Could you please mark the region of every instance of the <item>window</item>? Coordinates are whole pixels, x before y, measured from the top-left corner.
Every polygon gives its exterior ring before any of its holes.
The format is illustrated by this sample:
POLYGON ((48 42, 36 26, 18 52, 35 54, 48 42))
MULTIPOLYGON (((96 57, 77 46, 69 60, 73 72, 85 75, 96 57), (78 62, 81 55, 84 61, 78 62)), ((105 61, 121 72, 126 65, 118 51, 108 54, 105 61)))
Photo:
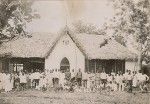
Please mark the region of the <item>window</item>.
POLYGON ((23 70, 23 64, 9 64, 9 69, 13 71, 18 72, 22 70, 23 70))

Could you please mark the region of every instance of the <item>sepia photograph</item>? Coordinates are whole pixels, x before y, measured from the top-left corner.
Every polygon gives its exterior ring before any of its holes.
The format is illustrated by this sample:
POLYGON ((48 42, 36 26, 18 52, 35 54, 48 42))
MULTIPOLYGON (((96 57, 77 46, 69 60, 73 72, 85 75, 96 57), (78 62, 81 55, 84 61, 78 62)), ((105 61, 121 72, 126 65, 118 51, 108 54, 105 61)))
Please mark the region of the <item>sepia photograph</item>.
POLYGON ((0 0, 0 104, 150 104, 150 0, 0 0))

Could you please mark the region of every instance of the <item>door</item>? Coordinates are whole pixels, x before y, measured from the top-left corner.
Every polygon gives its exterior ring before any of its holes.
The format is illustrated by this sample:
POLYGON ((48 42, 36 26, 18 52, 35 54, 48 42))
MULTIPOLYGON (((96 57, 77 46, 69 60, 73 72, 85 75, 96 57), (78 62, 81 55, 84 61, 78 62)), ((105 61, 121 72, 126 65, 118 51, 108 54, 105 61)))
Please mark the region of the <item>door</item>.
POLYGON ((70 69, 70 65, 69 60, 65 57, 64 57, 61 62, 60 65, 60 71, 64 73, 64 71, 65 73, 67 69, 70 69))

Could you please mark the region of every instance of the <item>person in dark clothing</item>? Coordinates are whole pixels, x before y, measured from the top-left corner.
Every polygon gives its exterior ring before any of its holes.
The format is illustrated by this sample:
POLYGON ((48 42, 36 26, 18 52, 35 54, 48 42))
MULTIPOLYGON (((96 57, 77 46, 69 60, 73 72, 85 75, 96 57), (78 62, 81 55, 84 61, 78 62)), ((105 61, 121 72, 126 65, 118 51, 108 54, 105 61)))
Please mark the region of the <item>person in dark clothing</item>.
POLYGON ((78 72, 77 71, 76 79, 79 87, 82 86, 82 73, 80 68, 78 72))
POLYGON ((128 85, 128 92, 132 93, 132 83, 133 77, 130 70, 129 69, 128 77, 127 75, 128 85))
POLYGON ((71 78, 71 73, 68 68, 67 71, 65 73, 65 79, 67 84, 70 82, 71 78))

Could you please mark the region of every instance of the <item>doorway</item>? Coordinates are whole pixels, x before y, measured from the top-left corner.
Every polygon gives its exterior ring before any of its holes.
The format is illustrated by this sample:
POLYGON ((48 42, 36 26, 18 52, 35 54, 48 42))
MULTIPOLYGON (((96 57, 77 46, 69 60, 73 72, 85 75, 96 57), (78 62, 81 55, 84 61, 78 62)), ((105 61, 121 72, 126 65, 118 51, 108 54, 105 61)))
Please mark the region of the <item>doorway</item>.
POLYGON ((70 69, 70 65, 69 60, 65 57, 64 57, 61 62, 60 65, 60 71, 63 73, 67 71, 67 69, 70 69))

